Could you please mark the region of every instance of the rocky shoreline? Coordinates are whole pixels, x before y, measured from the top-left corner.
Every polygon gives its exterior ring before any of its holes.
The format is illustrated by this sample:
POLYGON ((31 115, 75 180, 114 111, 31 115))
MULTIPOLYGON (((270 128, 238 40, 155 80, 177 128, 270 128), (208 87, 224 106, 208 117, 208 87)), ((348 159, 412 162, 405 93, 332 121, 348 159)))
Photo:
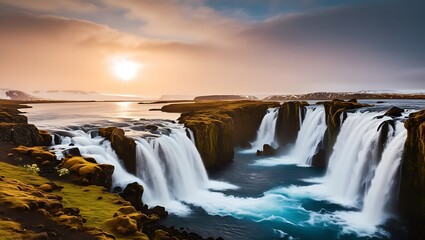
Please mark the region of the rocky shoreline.
MULTIPOLYGON (((136 183, 131 183, 124 189, 114 189, 114 193, 110 191, 114 166, 106 164, 98 164, 95 159, 82 157, 77 148, 64 151, 64 158, 56 161, 56 156, 47 148, 52 142, 52 137, 47 132, 39 130, 32 124, 28 124, 27 119, 19 109, 28 107, 17 102, 7 101, 1 101, 0 106, 0 182, 0 234, 9 239, 203 239, 200 235, 171 227, 165 227, 160 224, 161 219, 166 218, 168 214, 164 208, 159 206, 150 209, 141 200, 143 192, 143 187, 136 183), (61 176, 61 171, 67 173, 61 176), (38 219, 33 221, 27 219, 38 219)), ((110 142, 116 142, 115 149, 126 145, 123 141, 132 141, 122 135, 120 130, 111 129, 110 142)), ((129 150, 124 148, 123 153, 129 150)))

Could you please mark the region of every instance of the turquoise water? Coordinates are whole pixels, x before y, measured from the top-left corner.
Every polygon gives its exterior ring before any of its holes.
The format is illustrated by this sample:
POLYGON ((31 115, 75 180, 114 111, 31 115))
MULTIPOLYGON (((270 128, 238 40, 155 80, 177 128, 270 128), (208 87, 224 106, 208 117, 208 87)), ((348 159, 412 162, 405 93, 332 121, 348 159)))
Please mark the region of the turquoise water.
POLYGON ((238 151, 233 162, 226 167, 210 174, 211 179, 224 181, 237 185, 238 189, 223 191, 217 196, 212 195, 203 203, 196 202, 192 204, 192 214, 182 217, 172 215, 164 221, 164 225, 179 227, 190 226, 189 230, 200 233, 204 236, 222 237, 226 239, 406 239, 406 232, 402 220, 393 217, 380 227, 372 234, 360 231, 349 225, 339 213, 348 213, 360 211, 353 207, 345 207, 314 196, 315 195, 304 193, 303 188, 315 185, 314 181, 324 175, 325 171, 314 168, 300 167, 293 165, 282 165, 270 167, 265 167, 255 164, 259 159, 255 154, 238 151))

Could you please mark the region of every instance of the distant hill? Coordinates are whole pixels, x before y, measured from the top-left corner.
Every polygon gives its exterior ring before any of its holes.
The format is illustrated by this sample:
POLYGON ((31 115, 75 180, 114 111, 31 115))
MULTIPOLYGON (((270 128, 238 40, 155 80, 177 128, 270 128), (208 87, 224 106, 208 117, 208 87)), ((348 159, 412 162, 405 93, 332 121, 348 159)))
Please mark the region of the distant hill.
POLYGON ((291 95, 273 95, 265 98, 264 100, 278 100, 276 101, 283 100, 324 100, 341 99, 345 100, 354 99, 425 99, 425 93, 408 93, 386 92, 361 91, 359 92, 318 92, 305 94, 291 95))
POLYGON ((196 101, 203 101, 220 100, 258 100, 258 98, 254 96, 248 95, 207 95, 203 96, 198 96, 193 99, 196 101))
POLYGON ((31 95, 25 92, 18 90, 4 89, 0 89, 0 99, 10 100, 23 101, 32 101, 45 100, 43 98, 31 95))
POLYGON ((191 100, 195 97, 192 95, 193 96, 189 95, 162 95, 158 100, 158 101, 162 101, 179 100, 191 100))
POLYGON ((45 90, 43 91, 34 91, 33 94, 40 97, 52 100, 80 101, 115 101, 113 100, 122 101, 137 101, 143 98, 136 96, 105 94, 100 93, 92 91, 70 90, 45 90))

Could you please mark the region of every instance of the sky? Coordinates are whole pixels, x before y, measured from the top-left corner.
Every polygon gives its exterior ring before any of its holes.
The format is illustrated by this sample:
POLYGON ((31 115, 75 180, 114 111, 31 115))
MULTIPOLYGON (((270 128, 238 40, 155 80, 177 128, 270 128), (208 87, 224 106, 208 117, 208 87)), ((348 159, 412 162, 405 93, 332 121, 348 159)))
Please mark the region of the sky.
POLYGON ((0 88, 18 89, 30 92, 37 90, 79 90, 115 94, 128 94, 142 96, 224 94, 251 94, 262 95, 303 93, 321 91, 398 90, 425 90, 425 1, 415 0, 119 0, 0 0, 0 88), (119 61, 132 62, 137 68, 137 75, 125 82, 115 71, 119 61))

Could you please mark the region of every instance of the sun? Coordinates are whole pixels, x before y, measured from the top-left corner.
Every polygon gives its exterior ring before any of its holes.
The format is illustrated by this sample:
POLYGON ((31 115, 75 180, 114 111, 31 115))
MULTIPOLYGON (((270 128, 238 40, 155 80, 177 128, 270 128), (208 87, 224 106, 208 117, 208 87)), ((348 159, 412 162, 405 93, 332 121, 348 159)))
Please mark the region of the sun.
POLYGON ((141 64, 131 60, 121 58, 119 59, 114 59, 112 62, 112 71, 116 77, 123 81, 129 81, 135 78, 138 74, 139 70, 142 66, 141 64))

